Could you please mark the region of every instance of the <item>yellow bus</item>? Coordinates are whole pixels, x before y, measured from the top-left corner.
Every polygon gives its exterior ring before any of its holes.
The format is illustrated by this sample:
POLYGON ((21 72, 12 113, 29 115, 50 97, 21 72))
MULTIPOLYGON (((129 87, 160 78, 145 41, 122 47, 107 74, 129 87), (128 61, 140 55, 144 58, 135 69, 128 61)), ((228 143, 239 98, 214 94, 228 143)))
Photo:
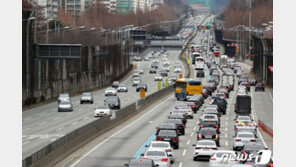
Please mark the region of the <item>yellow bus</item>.
POLYGON ((175 91, 175 96, 177 99, 178 100, 185 100, 185 101, 189 98, 186 96, 189 96, 197 94, 202 94, 203 86, 202 88, 202 83, 201 81, 193 80, 194 79, 180 78, 182 79, 177 79, 174 85, 175 91))

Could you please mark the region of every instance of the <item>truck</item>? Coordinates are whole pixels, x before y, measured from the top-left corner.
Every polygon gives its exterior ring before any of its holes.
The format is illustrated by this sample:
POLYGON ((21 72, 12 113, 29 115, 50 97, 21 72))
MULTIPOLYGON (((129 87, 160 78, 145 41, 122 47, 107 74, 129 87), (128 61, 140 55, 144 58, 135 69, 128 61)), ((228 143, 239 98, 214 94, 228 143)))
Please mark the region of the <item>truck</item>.
POLYGON ((249 96, 237 96, 236 101, 235 109, 235 113, 238 115, 250 115, 251 113, 251 97, 249 96))

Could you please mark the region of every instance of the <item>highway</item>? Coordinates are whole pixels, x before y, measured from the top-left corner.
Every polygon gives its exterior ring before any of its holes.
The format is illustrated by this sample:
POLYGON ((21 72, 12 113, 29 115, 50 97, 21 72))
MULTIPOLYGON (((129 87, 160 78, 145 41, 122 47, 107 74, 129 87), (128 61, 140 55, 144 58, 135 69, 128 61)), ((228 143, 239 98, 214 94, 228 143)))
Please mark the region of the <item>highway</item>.
MULTIPOLYGON (((93 104, 80 104, 80 96, 71 97, 73 104, 74 112, 57 112, 57 102, 53 102, 40 107, 28 110, 23 112, 22 116, 22 139, 23 157, 27 156, 53 141, 78 128, 96 119, 100 119, 94 117, 94 108, 99 105, 103 105, 105 97, 104 95, 105 89, 101 89, 93 92, 94 102, 93 104)), ((157 82, 153 80, 156 74, 149 74, 148 70, 152 64, 152 60, 148 61, 139 61, 133 62, 138 68, 143 68, 144 72, 141 77, 142 77, 142 81, 148 85, 148 90, 145 95, 148 95, 156 91, 157 91, 157 82)), ((126 84, 128 88, 128 93, 118 93, 121 100, 121 107, 124 107, 134 102, 140 98, 139 92, 136 92, 136 88, 132 86, 131 77, 131 72, 128 77, 124 77, 120 83, 126 84)), ((180 51, 168 51, 169 55, 168 59, 171 63, 171 69, 168 76, 173 75, 179 76, 178 74, 174 74, 173 65, 175 62, 179 62, 178 56, 180 53, 180 51)), ((162 56, 159 57, 160 62, 159 67, 162 68, 162 56)), ((115 116, 116 110, 113 110, 113 116, 115 116)), ((183 74, 184 76, 184 67, 182 67, 183 74)), ((148 49, 145 53, 150 51, 148 49)))

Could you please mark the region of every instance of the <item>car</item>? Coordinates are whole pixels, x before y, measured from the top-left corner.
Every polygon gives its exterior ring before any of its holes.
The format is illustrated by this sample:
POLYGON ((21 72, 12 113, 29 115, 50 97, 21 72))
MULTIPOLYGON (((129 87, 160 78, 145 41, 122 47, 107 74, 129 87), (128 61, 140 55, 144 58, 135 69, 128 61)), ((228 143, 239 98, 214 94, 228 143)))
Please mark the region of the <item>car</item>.
POLYGON ((225 99, 215 98, 211 104, 213 105, 217 105, 219 110, 219 112, 220 112, 225 115, 226 114, 227 106, 227 101, 225 99))
POLYGON ((213 114, 204 114, 200 117, 199 121, 202 122, 205 120, 213 120, 218 122, 218 126, 220 127, 220 120, 217 115, 213 114))
POLYGON ((175 106, 175 109, 183 111, 187 112, 186 113, 186 118, 190 118, 193 119, 193 112, 190 106, 185 105, 187 104, 181 104, 183 105, 179 105, 175 106))
POLYGON ((244 89, 239 89, 237 93, 237 96, 247 96, 247 91, 243 90, 244 89))
POLYGON ((165 70, 160 70, 159 73, 161 76, 166 76, 167 77, 168 76, 168 72, 165 70))
POLYGON ((174 130, 160 130, 157 136, 156 137, 156 141, 165 141, 169 142, 174 149, 178 149, 179 147, 179 140, 178 133, 174 130))
POLYGON ((158 75, 154 77, 154 81, 162 81, 162 76, 158 75))
POLYGON ((229 98, 229 91, 228 90, 224 88, 221 88, 217 91, 220 93, 221 93, 225 94, 226 98, 229 98))
POLYGON ((132 77, 140 77, 140 71, 138 70, 134 70, 133 73, 132 77))
POLYGON ((223 98, 221 99, 226 99, 227 98, 225 94, 226 93, 216 93, 215 96, 218 97, 223 98))
POLYGON ((242 85, 246 86, 248 93, 250 90, 250 83, 248 82, 244 82, 246 81, 240 83, 240 85, 242 85))
POLYGON ((236 158, 237 156, 235 151, 227 150, 218 150, 214 152, 210 159, 209 163, 209 167, 228 167, 234 164, 239 164, 239 163, 236 158))
POLYGON ((215 142, 218 147, 220 144, 220 138, 218 133, 216 129, 211 127, 204 127, 205 128, 201 128, 199 131, 198 133, 197 131, 197 138, 198 142, 200 140, 205 140, 203 139, 210 140, 211 140, 215 142))
POLYGON ((86 102, 88 102, 92 104, 93 102, 93 98, 92 93, 88 92, 85 92, 84 94, 83 92, 80 98, 80 104, 82 104, 86 102))
POLYGON ((147 55, 144 59, 145 61, 149 61, 150 59, 147 55))
POLYGON ((112 84, 113 89, 114 88, 118 88, 119 84, 119 81, 114 81, 112 84))
POLYGON ((117 93, 116 89, 112 87, 108 87, 105 91, 105 96, 116 96, 117 94, 117 93))
POLYGON ((171 114, 167 117, 170 119, 181 119, 183 124, 186 125, 187 122, 186 115, 182 114, 171 114))
POLYGON ((133 61, 142 61, 142 58, 138 56, 134 56, 136 57, 133 57, 133 61))
POLYGON ((255 91, 262 90, 260 91, 265 91, 265 88, 263 84, 261 83, 257 83, 255 87, 255 91))
POLYGON ((246 120, 240 120, 242 121, 238 121, 234 126, 235 134, 239 132, 249 132, 253 133, 256 138, 257 136, 257 126, 254 121, 246 120))
POLYGON ((233 149, 234 151, 238 151, 242 149, 245 143, 246 144, 248 142, 256 142, 256 139, 253 133, 249 132, 239 132, 235 135, 237 136, 234 136, 233 149))
POLYGON ((216 108, 206 108, 203 110, 203 114, 214 114, 218 116, 218 120, 219 118, 220 120, 221 114, 216 108))
POLYGON ((255 86, 258 82, 256 79, 252 79, 250 83, 251 86, 255 86))
POLYGON ((169 167, 170 165, 171 164, 169 159, 170 159, 167 153, 167 152, 162 149, 148 148, 145 153, 146 154, 141 154, 143 155, 143 159, 150 159, 154 161, 155 165, 155 166, 164 167, 169 167))
POLYGON ((196 77, 204 78, 205 77, 204 70, 197 70, 196 73, 196 77))
POLYGON ((153 60, 153 63, 159 63, 159 60, 155 59, 157 60, 153 60))
POLYGON ((142 89, 146 90, 144 91, 147 92, 148 88, 147 89, 147 84, 143 83, 139 83, 136 87, 136 92, 138 92, 142 89))
POLYGON ((171 71, 170 70, 170 66, 168 65, 164 65, 163 67, 163 71, 164 70, 167 72, 171 71))
POLYGON ((186 111, 182 110, 174 110, 169 112, 171 113, 169 114, 183 114, 186 118, 187 116, 187 115, 186 111))
POLYGON ((117 89, 118 92, 128 92, 128 89, 126 85, 124 84, 120 84, 117 89))
POLYGON ((151 66, 151 68, 158 69, 158 64, 156 63, 152 63, 151 66))
POLYGON ((197 112, 199 108, 200 107, 193 102, 191 102, 189 101, 188 103, 188 100, 185 104, 190 107, 191 107, 191 109, 194 113, 198 113, 197 112))
POLYGON ((149 68, 149 72, 150 74, 155 73, 157 73, 157 69, 155 68, 149 68))
POLYGON ((167 154, 170 160, 171 164, 175 163, 174 162, 174 151, 169 142, 165 141, 152 141, 149 146, 149 150, 150 148, 154 149, 158 149, 166 151, 167 154))
POLYGON ((187 102, 194 102, 197 107, 200 108, 202 106, 203 102, 202 98, 203 100, 202 96, 197 96, 193 95, 195 96, 188 96, 187 102))
POLYGON ((236 124, 240 121, 254 121, 249 117, 251 116, 237 116, 236 119, 236 124))
POLYGON ((199 123, 200 127, 199 130, 201 130, 201 128, 205 128, 210 127, 215 128, 218 134, 220 133, 219 129, 219 125, 217 120, 213 119, 202 119, 204 120, 199 123))
POLYGON ((104 103, 105 101, 105 105, 107 105, 112 109, 119 109, 121 108, 120 101, 119 97, 117 96, 109 96, 105 99, 104 103))
POLYGON ((58 102, 65 101, 69 101, 70 99, 70 98, 69 94, 60 94, 58 98, 58 102))
POLYGON ((59 102, 58 105, 58 112, 67 111, 73 111, 73 106, 71 100, 63 100, 59 102))
POLYGON ((112 114, 112 113, 109 107, 110 106, 104 105, 102 105, 95 108, 94 116, 96 117, 100 117, 109 115, 111 118, 112 114))
POLYGON ((172 123, 176 124, 176 125, 178 129, 178 135, 184 135, 185 133, 185 129, 186 125, 183 123, 181 119, 169 119, 168 118, 167 123, 172 123))
POLYGON ((178 67, 174 69, 174 73, 181 73, 182 72, 182 68, 178 67))
POLYGON ((156 167, 156 166, 153 160, 149 159, 145 159, 141 158, 139 159, 132 159, 129 161, 130 162, 123 165, 126 167, 156 167))
POLYGON ((161 130, 175 130, 178 134, 178 129, 176 124, 172 123, 170 123, 164 122, 166 123, 162 123, 156 128, 157 130, 156 129, 156 134, 157 136, 160 131, 161 130))
POLYGON ((197 141, 197 144, 192 145, 195 146, 195 151, 193 159, 195 161, 202 159, 203 160, 210 160, 211 157, 217 149, 216 143, 214 141, 210 140, 201 140, 197 141))
POLYGON ((138 68, 137 70, 141 73, 139 74, 144 74, 144 72, 143 68, 138 68))
POLYGON ((265 150, 269 148, 267 148, 260 142, 248 142, 246 143, 245 143, 241 151, 244 155, 254 154, 252 155, 255 156, 258 154, 256 153, 260 151, 261 150, 265 150))
POLYGON ((132 85, 134 86, 138 85, 141 81, 141 78, 139 77, 136 77, 132 78, 132 85))

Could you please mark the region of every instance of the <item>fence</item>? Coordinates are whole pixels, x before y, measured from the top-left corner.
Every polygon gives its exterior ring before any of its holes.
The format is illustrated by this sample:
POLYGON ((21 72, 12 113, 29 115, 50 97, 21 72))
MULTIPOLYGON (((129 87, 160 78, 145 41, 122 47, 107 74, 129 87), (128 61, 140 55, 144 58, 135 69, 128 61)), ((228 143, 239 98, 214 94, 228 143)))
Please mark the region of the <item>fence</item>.
POLYGON ((264 122, 259 119, 258 120, 258 126, 266 133, 271 137, 273 138, 273 129, 272 129, 266 125, 265 126, 264 122))

